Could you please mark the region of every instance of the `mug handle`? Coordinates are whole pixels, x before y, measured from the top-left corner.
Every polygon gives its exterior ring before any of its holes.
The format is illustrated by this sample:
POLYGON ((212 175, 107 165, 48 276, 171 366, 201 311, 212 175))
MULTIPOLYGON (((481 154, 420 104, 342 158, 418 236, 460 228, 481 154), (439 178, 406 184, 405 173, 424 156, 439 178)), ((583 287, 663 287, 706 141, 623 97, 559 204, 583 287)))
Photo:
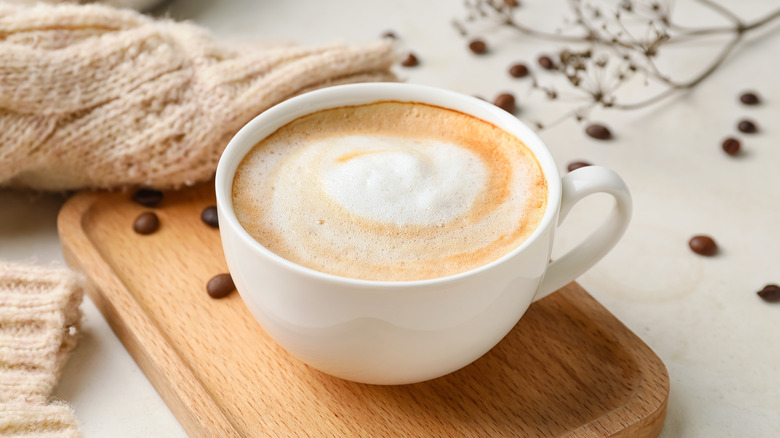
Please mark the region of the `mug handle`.
POLYGON ((572 171, 562 178, 562 197, 558 223, 559 226, 576 203, 585 197, 595 193, 606 193, 614 197, 616 201, 615 206, 603 224, 598 228, 580 244, 556 260, 550 263, 545 276, 534 299, 536 301, 554 292, 575 279, 591 267, 612 249, 627 229, 632 213, 632 199, 627 186, 617 173, 604 167, 596 166, 588 166, 572 171))

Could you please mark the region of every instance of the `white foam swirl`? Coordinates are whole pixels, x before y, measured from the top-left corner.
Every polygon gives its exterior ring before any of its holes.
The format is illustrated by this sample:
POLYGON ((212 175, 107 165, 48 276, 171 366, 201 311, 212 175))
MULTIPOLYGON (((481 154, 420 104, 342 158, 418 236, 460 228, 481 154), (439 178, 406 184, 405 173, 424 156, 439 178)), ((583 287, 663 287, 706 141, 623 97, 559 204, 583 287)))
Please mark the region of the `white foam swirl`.
POLYGON ((461 147, 435 140, 377 136, 352 135, 347 137, 323 139, 310 145, 312 150, 329 151, 322 162, 323 188, 327 196, 349 212, 380 222, 401 225, 435 225, 447 223, 466 213, 486 183, 486 172, 482 163, 476 155, 461 147))

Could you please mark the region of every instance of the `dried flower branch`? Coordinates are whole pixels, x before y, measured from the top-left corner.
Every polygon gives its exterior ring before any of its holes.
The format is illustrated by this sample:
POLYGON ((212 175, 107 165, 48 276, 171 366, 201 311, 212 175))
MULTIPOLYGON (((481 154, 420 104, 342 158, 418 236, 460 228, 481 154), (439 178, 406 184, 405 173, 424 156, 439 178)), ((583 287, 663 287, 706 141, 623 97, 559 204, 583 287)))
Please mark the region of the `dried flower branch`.
MULTIPOLYGON (((463 36, 469 36, 474 25, 487 23, 512 29, 523 35, 566 44, 553 58, 554 64, 549 70, 563 77, 572 90, 578 93, 571 99, 584 98, 586 102, 559 120, 572 116, 581 121, 595 107, 629 110, 649 106, 682 91, 694 88, 714 73, 734 51, 747 34, 780 19, 780 8, 754 21, 746 22, 732 11, 711 0, 695 0, 702 6, 722 16, 728 24, 701 28, 691 28, 676 22, 673 17, 674 0, 621 0, 610 2, 595 0, 567 0, 571 19, 566 20, 567 31, 550 31, 534 28, 522 22, 522 8, 519 0, 464 0, 468 15, 464 20, 453 23, 463 36), (656 61, 663 48, 673 44, 696 41, 716 34, 729 37, 709 64, 691 78, 683 81, 675 79, 660 69, 656 61), (661 86, 660 91, 638 101, 628 102, 619 99, 616 92, 636 75, 661 86)), ((559 99, 563 94, 552 86, 540 84, 537 76, 532 77, 532 87, 542 92, 551 100, 559 99)))

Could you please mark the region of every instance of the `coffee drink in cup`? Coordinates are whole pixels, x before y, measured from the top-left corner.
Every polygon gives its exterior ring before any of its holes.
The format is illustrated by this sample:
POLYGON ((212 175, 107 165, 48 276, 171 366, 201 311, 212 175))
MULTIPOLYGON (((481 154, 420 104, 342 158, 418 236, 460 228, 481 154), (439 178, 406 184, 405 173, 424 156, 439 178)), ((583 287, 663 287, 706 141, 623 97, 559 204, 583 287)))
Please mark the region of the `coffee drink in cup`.
POLYGON ((485 121, 457 111, 420 103, 388 101, 323 110, 295 119, 255 145, 239 163, 232 185, 233 208, 240 225, 258 242, 277 255, 300 265, 337 276, 379 281, 410 281, 444 277, 472 270, 502 257, 523 243, 539 225, 546 209, 548 193, 547 181, 535 156, 519 139, 485 121))

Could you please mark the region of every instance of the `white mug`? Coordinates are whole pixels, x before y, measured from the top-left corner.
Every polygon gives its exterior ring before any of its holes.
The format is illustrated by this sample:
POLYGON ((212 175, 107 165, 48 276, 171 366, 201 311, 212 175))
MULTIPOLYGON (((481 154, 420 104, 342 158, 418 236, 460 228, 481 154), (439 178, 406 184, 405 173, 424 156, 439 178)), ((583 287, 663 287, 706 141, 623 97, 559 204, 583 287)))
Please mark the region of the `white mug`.
POLYGON ((219 162, 215 183, 221 238, 228 267, 242 299, 259 324, 283 348, 313 368, 344 379, 373 384, 406 384, 436 378, 468 365, 494 347, 517 323, 530 304, 569 283, 599 260, 615 245, 629 224, 632 206, 629 190, 617 174, 603 167, 591 166, 578 169, 561 178, 549 150, 532 130, 506 111, 477 98, 427 86, 393 83, 365 83, 330 87, 294 97, 262 113, 241 129, 229 143, 219 162), (548 187, 547 208, 540 223, 530 237, 507 255, 472 270, 441 278, 412 281, 373 281, 341 277, 302 267, 275 254, 254 240, 239 224, 232 205, 232 184, 237 167, 246 153, 259 141, 299 117, 328 108, 365 104, 380 101, 408 101, 425 103, 466 113, 495 125, 522 140, 532 150, 542 168, 548 187), (596 192, 606 192, 617 200, 614 208, 603 224, 572 251, 549 263, 556 228, 579 199, 596 192))

